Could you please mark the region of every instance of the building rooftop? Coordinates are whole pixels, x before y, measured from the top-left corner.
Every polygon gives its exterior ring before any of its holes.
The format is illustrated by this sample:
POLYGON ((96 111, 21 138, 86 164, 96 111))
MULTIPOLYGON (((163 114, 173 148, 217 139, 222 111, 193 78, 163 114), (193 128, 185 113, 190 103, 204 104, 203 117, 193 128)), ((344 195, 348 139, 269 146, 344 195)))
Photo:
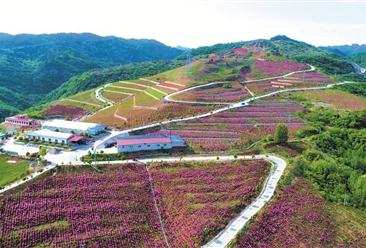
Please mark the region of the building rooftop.
POLYGON ((70 121, 55 119, 56 120, 47 121, 42 125, 43 127, 48 126, 56 128, 63 128, 70 129, 83 130, 87 131, 89 128, 93 128, 97 126, 101 126, 100 124, 90 123, 84 122, 70 121))
POLYGON ((41 130, 32 131, 27 133, 27 135, 37 136, 50 137, 64 139, 68 139, 72 137, 73 135, 73 134, 58 132, 53 131, 46 129, 39 129, 41 130))
POLYGON ((34 121, 33 119, 30 119, 23 115, 16 115, 18 116, 13 116, 5 118, 6 121, 10 121, 25 122, 30 123, 34 121))
POLYGON ((163 137, 145 136, 143 139, 141 136, 136 138, 132 136, 124 138, 117 140, 117 144, 118 146, 125 145, 131 145, 150 144, 156 144, 167 143, 171 143, 171 139, 168 137, 163 137))

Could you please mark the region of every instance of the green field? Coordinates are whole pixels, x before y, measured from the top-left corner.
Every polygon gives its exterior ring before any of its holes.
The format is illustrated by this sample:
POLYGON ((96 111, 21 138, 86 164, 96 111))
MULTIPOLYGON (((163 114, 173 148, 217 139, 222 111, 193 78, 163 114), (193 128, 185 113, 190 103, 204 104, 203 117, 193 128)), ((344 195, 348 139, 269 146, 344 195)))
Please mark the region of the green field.
POLYGON ((91 112, 95 112, 99 110, 104 107, 102 105, 98 106, 99 105, 91 105, 87 103, 76 102, 71 100, 71 101, 67 99, 62 99, 64 100, 57 101, 56 103, 61 105, 68 106, 72 106, 79 107, 87 111, 91 112))
POLYGON ((116 85, 112 85, 107 87, 106 86, 105 90, 117 91, 123 93, 130 94, 132 94, 143 93, 139 90, 141 89, 134 89, 130 87, 127 87, 131 89, 118 88, 121 86, 116 85), (114 86, 116 87, 113 87, 114 86))
POLYGON ((113 85, 117 86, 130 88, 133 89, 141 90, 145 90, 145 89, 150 86, 148 86, 141 84, 133 82, 116 82, 118 83, 113 83, 113 85))
POLYGON ((5 155, 0 155, 0 187, 2 187, 12 182, 20 179, 26 175, 27 175, 27 172, 29 161, 23 160, 5 155), (15 163, 9 162, 11 161, 16 161, 15 163))
POLYGON ((85 102, 92 103, 90 104, 102 105, 103 103, 96 98, 95 93, 95 89, 80 93, 71 97, 68 98, 70 99, 85 102))
POLYGON ((147 90, 146 88, 146 92, 147 92, 152 95, 160 99, 165 98, 163 97, 167 95, 162 93, 162 92, 155 90, 157 89, 152 88, 148 88, 147 90))
POLYGON ((151 82, 143 80, 131 80, 133 81, 128 81, 126 82, 130 82, 143 85, 149 87, 155 86, 155 84, 151 82))

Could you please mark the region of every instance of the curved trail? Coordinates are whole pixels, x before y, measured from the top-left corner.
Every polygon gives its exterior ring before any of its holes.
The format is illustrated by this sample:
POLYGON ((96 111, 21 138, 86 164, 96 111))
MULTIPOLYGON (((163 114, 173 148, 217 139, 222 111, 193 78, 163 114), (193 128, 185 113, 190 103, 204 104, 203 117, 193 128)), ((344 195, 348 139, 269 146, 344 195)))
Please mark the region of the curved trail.
MULTIPOLYGON (((171 98, 182 93, 190 91, 196 89, 219 84, 223 84, 223 82, 212 82, 214 83, 209 83, 191 87, 183 90, 172 93, 164 97, 164 100, 168 102, 179 103, 190 104, 211 105, 229 105, 233 103, 219 102, 207 102, 195 101, 175 100, 171 98)), ((315 71, 315 67, 311 65, 310 64, 310 69, 291 72, 281 76, 272 77, 268 78, 252 80, 249 80, 241 83, 245 84, 255 82, 259 82, 278 79, 285 78, 297 73, 301 73, 315 71)), ((248 88, 248 92, 254 97, 254 95, 248 88)))

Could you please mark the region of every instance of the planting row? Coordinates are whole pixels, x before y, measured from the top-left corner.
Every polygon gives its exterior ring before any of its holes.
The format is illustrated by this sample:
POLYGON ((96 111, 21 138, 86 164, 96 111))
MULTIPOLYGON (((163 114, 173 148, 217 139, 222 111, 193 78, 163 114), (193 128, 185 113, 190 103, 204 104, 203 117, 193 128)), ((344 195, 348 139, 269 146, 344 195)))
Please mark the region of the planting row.
POLYGON ((247 89, 238 83, 232 82, 225 83, 221 83, 199 88, 184 92, 174 97, 177 100, 191 101, 204 102, 236 102, 245 100, 251 96, 247 89))
POLYGON ((254 222, 237 242, 237 248, 254 248, 259 247, 263 248, 280 247, 334 247, 335 226, 329 214, 326 209, 322 198, 312 187, 309 183, 302 179, 294 182, 294 184, 285 188, 278 197, 254 222))
POLYGON ((170 124, 164 127, 159 133, 167 135, 180 135, 194 150, 213 151, 223 151, 229 148, 233 148, 241 146, 245 146, 262 137, 273 134, 277 125, 282 123, 287 125, 291 136, 294 135, 296 131, 304 127, 305 123, 302 119, 296 116, 296 112, 301 112, 305 110, 303 106, 295 102, 279 100, 275 100, 266 101, 262 100, 245 107, 236 108, 228 111, 223 112, 207 117, 181 122, 170 124))
POLYGON ((251 72, 251 77, 256 76, 256 78, 264 77, 268 77, 281 76, 291 72, 303 70, 307 69, 309 67, 305 64, 303 64, 292 61, 280 61, 260 60, 256 60, 254 64, 254 68, 252 74, 251 72))
POLYGON ((144 166, 131 164, 113 168, 104 173, 97 174, 88 172, 73 174, 61 174, 41 180, 28 187, 22 192, 5 197, 2 202, 0 212, 2 219, 0 246, 9 248, 42 246, 73 247, 164 247, 164 242, 149 186, 148 176, 144 166))
POLYGON ((277 91, 282 89, 293 88, 303 88, 323 86, 332 83, 332 79, 318 72, 312 71, 308 72, 296 73, 286 77, 282 78, 257 82, 247 83, 247 87, 253 92, 258 95, 271 92, 277 91))
POLYGON ((154 196, 157 201, 162 217, 166 234, 171 247, 197 247, 222 229, 236 214, 256 197, 269 170, 269 164, 264 161, 239 161, 227 162, 160 164, 153 164, 150 169, 155 191, 151 191, 148 170, 140 164, 129 164, 110 167, 99 173, 89 171, 85 168, 64 168, 55 175, 37 181, 19 192, 3 197, 0 202, 1 225, 0 234, 0 248, 48 247, 167 247, 154 203, 154 196))
POLYGON ((269 170, 269 164, 264 161, 238 161, 229 163, 227 162, 218 163, 196 164, 178 164, 174 165, 160 164, 152 167, 151 171, 154 182, 156 197, 159 205, 169 241, 172 247, 199 247, 208 241, 221 230, 226 226, 229 221, 233 218, 254 199, 262 187, 263 182, 269 170))

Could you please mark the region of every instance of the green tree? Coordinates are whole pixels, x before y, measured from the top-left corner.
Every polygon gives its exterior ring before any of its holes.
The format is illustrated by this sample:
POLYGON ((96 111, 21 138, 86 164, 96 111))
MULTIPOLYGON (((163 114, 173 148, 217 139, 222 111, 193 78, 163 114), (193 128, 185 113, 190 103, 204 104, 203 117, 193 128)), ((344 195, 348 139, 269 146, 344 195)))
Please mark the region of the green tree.
POLYGON ((276 128, 274 136, 274 142, 277 144, 286 144, 288 140, 288 128, 287 126, 283 124, 279 124, 276 128))
POLYGON ((39 155, 41 156, 45 156, 47 152, 45 147, 41 146, 39 148, 39 155))

